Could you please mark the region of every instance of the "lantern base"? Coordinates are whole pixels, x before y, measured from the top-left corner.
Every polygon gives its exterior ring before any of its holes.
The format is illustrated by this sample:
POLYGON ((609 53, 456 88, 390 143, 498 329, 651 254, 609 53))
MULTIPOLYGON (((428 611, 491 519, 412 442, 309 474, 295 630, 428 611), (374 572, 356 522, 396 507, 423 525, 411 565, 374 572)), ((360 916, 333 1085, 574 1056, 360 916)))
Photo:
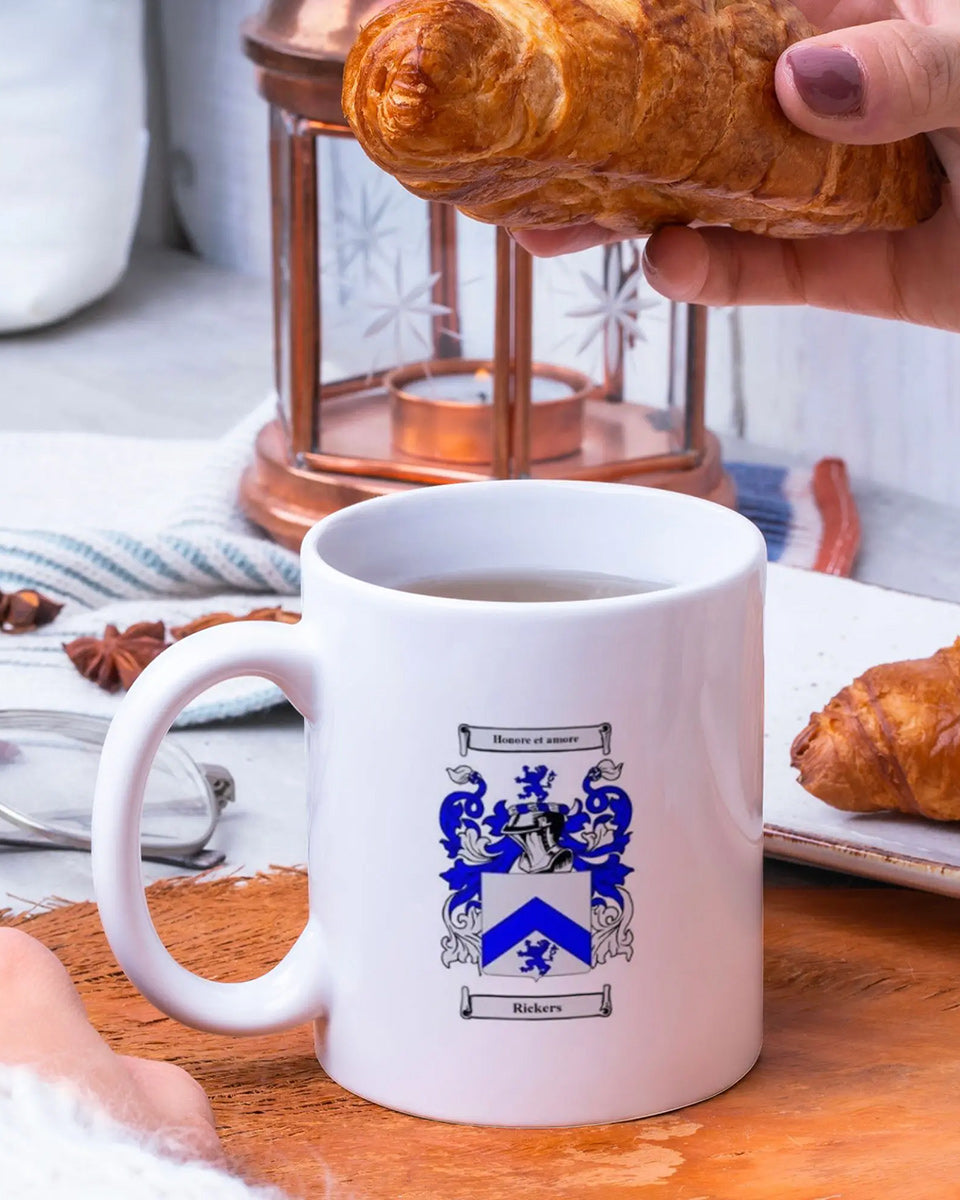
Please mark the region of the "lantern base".
MULTIPOLYGON (((282 423, 276 418, 261 429, 256 440, 253 461, 245 472, 240 485, 241 506, 248 518, 265 530, 272 539, 292 550, 297 550, 308 529, 321 518, 348 505, 377 496, 410 489, 421 485, 357 475, 336 474, 301 468, 290 464, 287 458, 282 423)), ((719 440, 707 430, 704 456, 696 466, 684 469, 642 472, 621 481, 695 495, 732 508, 736 504, 735 485, 723 468, 719 440)))

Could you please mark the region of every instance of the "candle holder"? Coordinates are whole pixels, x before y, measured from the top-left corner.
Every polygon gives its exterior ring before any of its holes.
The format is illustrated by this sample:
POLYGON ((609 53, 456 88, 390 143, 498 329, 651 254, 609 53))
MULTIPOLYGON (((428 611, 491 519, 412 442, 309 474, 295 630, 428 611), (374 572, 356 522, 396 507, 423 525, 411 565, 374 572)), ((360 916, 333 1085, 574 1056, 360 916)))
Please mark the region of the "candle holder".
POLYGON ((257 86, 270 105, 274 339, 277 416, 262 429, 241 486, 241 501, 248 516, 284 545, 295 547, 315 520, 347 504, 412 486, 525 476, 619 481, 659 486, 732 504, 735 490, 722 467, 718 440, 704 428, 706 309, 669 303, 646 288, 635 241, 552 260, 533 260, 502 231, 470 221, 448 206, 417 199, 368 161, 354 140, 340 108, 343 63, 357 30, 379 1, 332 6, 322 0, 272 0, 244 28, 244 47, 257 66, 257 86))
MULTIPOLYGON (((493 361, 468 359, 438 359, 423 365, 394 369, 384 377, 390 395, 394 446, 400 454, 432 461, 470 465, 491 463, 495 432, 493 398, 493 361)), ((588 375, 562 367, 531 364, 530 457, 535 463, 576 454, 584 441, 584 405, 595 389, 588 375)))

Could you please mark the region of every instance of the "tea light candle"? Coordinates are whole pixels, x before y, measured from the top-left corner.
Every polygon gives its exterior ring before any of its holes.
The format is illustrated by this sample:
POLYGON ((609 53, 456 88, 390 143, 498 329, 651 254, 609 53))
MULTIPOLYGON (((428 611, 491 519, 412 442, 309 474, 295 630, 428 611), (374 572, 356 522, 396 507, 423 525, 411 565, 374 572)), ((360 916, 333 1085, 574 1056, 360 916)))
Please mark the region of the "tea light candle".
MULTIPOLYGON (((408 395, 423 399, 471 404, 490 404, 493 397, 493 381, 489 372, 481 370, 475 373, 444 373, 421 377, 404 383, 401 389, 408 395)), ((531 379, 531 399, 533 403, 559 400, 574 395, 574 387, 560 380, 536 374, 531 379)))
MULTIPOLYGON (((517 413, 514 403, 498 416, 494 402, 494 376, 490 359, 439 359, 394 369, 383 378, 391 403, 392 441, 398 451, 413 458, 459 465, 490 464, 495 442, 495 416, 508 423, 514 421, 517 413)), ((532 364, 528 431, 530 462, 561 458, 577 452, 583 441, 584 408, 592 386, 588 376, 562 367, 532 364)))

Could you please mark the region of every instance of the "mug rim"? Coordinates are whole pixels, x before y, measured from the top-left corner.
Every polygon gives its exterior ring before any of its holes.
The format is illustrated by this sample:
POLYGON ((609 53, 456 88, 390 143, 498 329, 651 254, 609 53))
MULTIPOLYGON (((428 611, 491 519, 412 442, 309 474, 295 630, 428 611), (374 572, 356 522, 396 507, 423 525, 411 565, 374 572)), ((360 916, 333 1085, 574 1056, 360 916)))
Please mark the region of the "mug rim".
POLYGON ((582 480, 538 479, 506 479, 473 481, 394 492, 342 508, 321 519, 308 530, 301 544, 300 558, 304 581, 311 573, 369 598, 390 596, 393 602, 473 613, 509 613, 514 616, 529 615, 541 619, 548 614, 592 613, 672 602, 679 597, 701 595, 729 586, 756 571, 765 572, 767 553, 764 538, 757 526, 738 511, 708 500, 678 492, 641 485, 582 480), (695 510, 753 540, 752 547, 731 556, 731 564, 705 580, 670 582, 664 586, 622 595, 566 600, 523 601, 467 599, 414 592, 354 575, 332 564, 323 554, 323 542, 345 524, 369 521, 397 506, 442 504, 452 490, 462 495, 465 489, 478 496, 493 489, 538 492, 604 494, 618 493, 643 502, 689 512, 695 510))

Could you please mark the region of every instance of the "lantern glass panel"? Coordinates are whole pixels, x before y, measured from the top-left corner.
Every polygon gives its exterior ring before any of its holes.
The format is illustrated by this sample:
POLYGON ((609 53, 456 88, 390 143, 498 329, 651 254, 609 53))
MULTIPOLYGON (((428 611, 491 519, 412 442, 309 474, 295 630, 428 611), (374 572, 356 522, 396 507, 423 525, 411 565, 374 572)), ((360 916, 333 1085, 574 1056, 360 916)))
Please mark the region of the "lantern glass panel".
POLYGON ((677 342, 677 308, 647 285, 641 268, 642 242, 629 241, 534 263, 533 349, 534 361, 556 363, 588 375, 596 390, 586 406, 582 466, 671 455, 685 449, 684 397, 682 360, 683 342, 677 342))
POLYGON ((292 427, 293 415, 291 356, 290 268, 291 260, 291 235, 292 231, 290 193, 292 148, 296 119, 275 106, 270 107, 270 136, 273 218, 274 286, 274 341, 275 373, 279 409, 288 429, 292 427))
POLYGON ((325 386, 360 377, 372 378, 396 366, 431 357, 435 324, 450 314, 448 309, 434 300, 434 277, 430 262, 428 206, 371 164, 355 141, 321 136, 318 141, 322 347, 321 381, 325 386))
POLYGON ((406 391, 444 401, 491 401, 490 368, 493 350, 494 296, 494 231, 458 217, 452 209, 421 201, 373 165, 353 140, 320 135, 317 139, 317 173, 320 340, 319 386, 311 446, 316 453, 347 458, 416 463, 423 457, 412 452, 410 440, 398 436, 392 377, 400 369, 406 391), (480 360, 468 370, 463 369, 463 358, 480 360))
POLYGON ((454 223, 458 277, 458 294, 461 316, 460 345, 463 356, 469 360, 483 359, 492 360, 494 347, 495 289, 495 228, 464 217, 460 212, 454 212, 454 223))

